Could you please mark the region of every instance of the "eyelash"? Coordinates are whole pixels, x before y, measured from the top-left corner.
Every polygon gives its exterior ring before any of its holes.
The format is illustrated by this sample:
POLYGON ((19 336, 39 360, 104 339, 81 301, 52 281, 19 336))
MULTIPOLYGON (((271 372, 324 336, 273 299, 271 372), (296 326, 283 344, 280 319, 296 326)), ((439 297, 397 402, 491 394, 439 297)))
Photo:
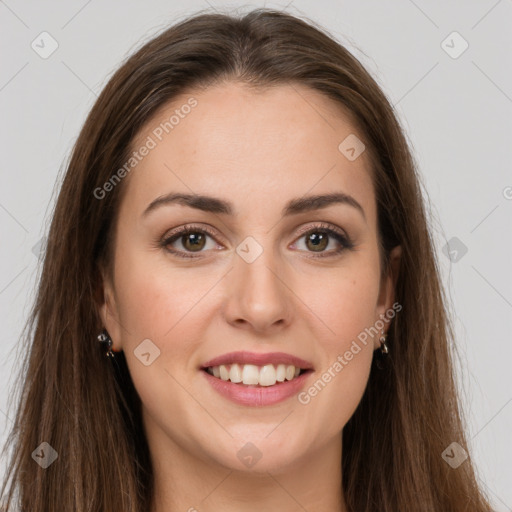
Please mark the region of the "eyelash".
MULTIPOLYGON (((316 254, 312 252, 310 257, 317 258, 323 258, 334 257, 347 250, 353 249, 354 245, 348 236, 345 235, 337 229, 333 228, 330 224, 322 223, 300 231, 300 235, 298 239, 313 233, 319 233, 326 234, 330 237, 334 238, 342 247, 330 252, 316 254)), ((204 227, 199 227, 187 224, 180 228, 176 231, 169 235, 164 237, 160 242, 160 246, 172 254, 184 259, 201 257, 200 252, 194 253, 177 250, 169 248, 169 245, 185 235, 196 233, 204 234, 208 235, 215 240, 216 236, 214 232, 208 228, 204 227)))

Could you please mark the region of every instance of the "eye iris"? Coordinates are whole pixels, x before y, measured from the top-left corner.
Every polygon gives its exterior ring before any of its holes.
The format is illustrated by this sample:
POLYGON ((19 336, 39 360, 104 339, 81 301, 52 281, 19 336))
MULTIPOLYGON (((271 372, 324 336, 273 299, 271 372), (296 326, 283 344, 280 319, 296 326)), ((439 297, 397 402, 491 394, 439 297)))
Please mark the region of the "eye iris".
POLYGON ((204 247, 205 241, 205 237, 202 233, 192 232, 182 236, 183 246, 188 250, 195 251, 200 250, 204 247))
POLYGON ((328 234, 315 232, 310 234, 307 238, 307 243, 309 249, 309 242, 313 242, 314 251, 318 252, 322 250, 327 246, 328 240, 328 234))

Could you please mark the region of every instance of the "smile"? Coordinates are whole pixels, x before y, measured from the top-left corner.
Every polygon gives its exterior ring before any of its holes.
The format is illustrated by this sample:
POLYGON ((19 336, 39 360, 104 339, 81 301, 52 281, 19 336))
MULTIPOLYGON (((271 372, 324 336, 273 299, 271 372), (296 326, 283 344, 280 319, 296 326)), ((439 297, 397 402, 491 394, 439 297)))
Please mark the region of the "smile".
POLYGON ((307 371, 293 365, 283 364, 269 364, 262 366, 258 366, 251 364, 236 364, 213 366, 207 367, 206 370, 209 374, 224 381, 229 381, 236 384, 249 385, 256 385, 264 387, 272 386, 286 381, 290 381, 299 376, 302 372, 307 371))
POLYGON ((305 386, 306 381, 313 372, 313 365, 309 362, 296 356, 282 352, 266 353, 259 353, 244 351, 239 351, 219 356, 204 363, 200 368, 200 372, 205 378, 207 382, 218 394, 237 404, 247 406, 266 406, 276 404, 292 397, 299 393, 305 386))

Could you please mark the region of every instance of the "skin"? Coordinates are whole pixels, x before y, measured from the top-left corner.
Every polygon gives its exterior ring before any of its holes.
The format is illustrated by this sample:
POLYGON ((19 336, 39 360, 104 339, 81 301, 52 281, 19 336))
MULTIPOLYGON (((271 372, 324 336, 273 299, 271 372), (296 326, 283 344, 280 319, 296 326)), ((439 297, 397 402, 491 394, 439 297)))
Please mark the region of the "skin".
MULTIPOLYGON (((237 405, 217 393, 207 382, 199 367, 209 359, 231 351, 286 352, 310 361, 315 368, 304 389, 308 388, 346 351, 361 332, 392 307, 401 248, 393 250, 391 271, 381 279, 377 232, 376 203, 367 152, 350 162, 337 147, 351 133, 365 140, 334 102, 303 86, 279 86, 258 92, 232 81, 176 98, 140 131, 132 147, 138 148, 157 125, 193 96, 199 103, 137 166, 127 178, 116 231, 113 280, 104 275, 104 297, 100 314, 117 350, 124 350, 129 370, 143 405, 143 417, 155 473, 155 501, 151 512, 217 510, 242 512, 266 510, 297 511, 347 511, 341 489, 341 430, 353 414, 367 385, 373 351, 381 346, 376 335, 354 357, 306 406, 294 397, 272 406, 256 407, 237 405), (196 258, 184 259, 170 253, 158 243, 172 229, 191 223, 212 228, 217 237, 208 239, 196 258), (206 194, 232 202, 234 215, 205 212, 177 204, 162 206, 143 217, 142 213, 155 198, 170 192, 206 194), (363 206, 365 217, 351 205, 339 204, 282 218, 282 208, 289 199, 335 191, 349 194, 363 206), (334 256, 339 244, 333 237, 322 251, 332 255, 315 259, 315 247, 297 230, 327 221, 347 234, 355 246, 334 256), (264 251, 253 263, 247 263, 235 250, 248 235, 254 238, 264 251), (133 352, 144 339, 149 339, 160 349, 160 356, 146 367, 133 352), (262 457, 252 468, 244 467, 236 453, 248 442, 254 443, 262 457)), ((179 236, 171 247, 187 252, 179 236)))

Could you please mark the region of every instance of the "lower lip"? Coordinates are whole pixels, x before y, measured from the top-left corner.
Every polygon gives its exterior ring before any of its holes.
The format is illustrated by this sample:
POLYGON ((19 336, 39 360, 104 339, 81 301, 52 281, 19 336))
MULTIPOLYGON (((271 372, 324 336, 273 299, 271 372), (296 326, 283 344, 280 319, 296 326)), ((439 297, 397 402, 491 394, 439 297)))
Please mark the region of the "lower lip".
POLYGON ((289 381, 285 381, 271 386, 262 386, 237 384, 212 376, 208 372, 201 370, 207 380, 216 391, 223 396, 238 404, 250 406, 263 406, 275 404, 283 401, 299 393, 304 386, 306 380, 312 371, 307 371, 289 381))

